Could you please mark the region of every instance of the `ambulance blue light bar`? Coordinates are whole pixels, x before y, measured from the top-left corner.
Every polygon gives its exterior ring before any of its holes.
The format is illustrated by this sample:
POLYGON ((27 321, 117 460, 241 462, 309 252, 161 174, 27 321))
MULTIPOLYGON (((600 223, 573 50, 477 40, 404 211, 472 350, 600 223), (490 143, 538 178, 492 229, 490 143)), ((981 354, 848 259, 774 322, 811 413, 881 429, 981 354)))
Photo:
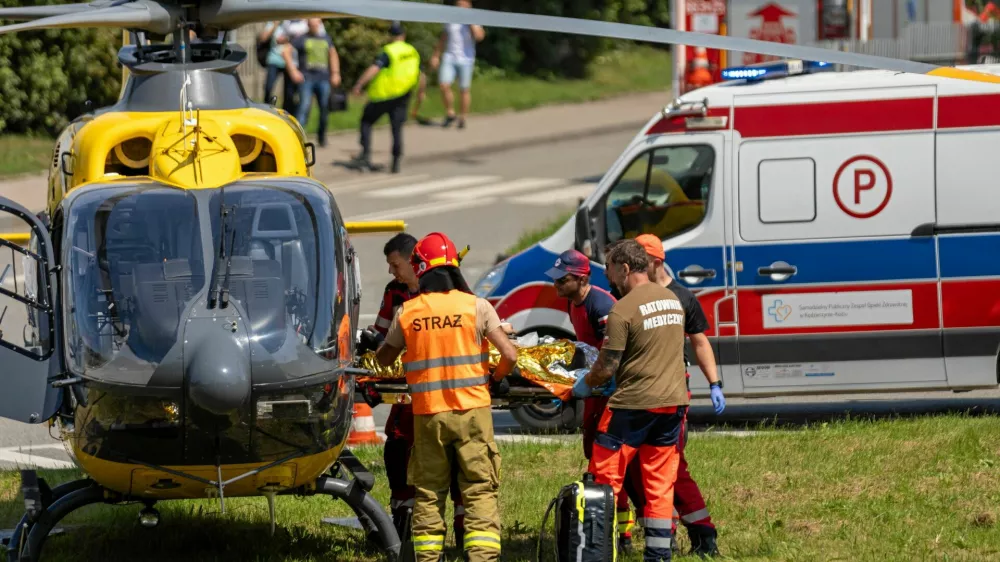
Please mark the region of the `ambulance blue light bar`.
POLYGON ((833 70, 834 66, 830 63, 798 60, 785 60, 746 66, 726 68, 721 71, 721 78, 726 81, 737 80, 757 81, 803 74, 807 74, 824 71, 833 70))

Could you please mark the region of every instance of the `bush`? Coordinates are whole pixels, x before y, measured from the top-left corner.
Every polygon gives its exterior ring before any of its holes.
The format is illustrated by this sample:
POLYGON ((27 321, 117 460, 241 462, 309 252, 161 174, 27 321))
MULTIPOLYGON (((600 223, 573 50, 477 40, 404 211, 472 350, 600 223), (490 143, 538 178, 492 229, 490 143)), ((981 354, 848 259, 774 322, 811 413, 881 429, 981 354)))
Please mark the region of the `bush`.
MULTIPOLYGON (((590 62, 601 53, 623 45, 624 41, 590 36, 487 27, 486 39, 477 45, 477 67, 480 72, 498 70, 507 75, 517 74, 544 77, 584 78, 590 62)), ((492 10, 599 20, 662 27, 669 26, 669 0, 607 0, 473 0, 473 7, 492 10)), ((352 19, 327 20, 327 28, 334 40, 341 58, 342 74, 347 84, 352 84, 377 55, 387 38, 388 20, 352 19)), ((407 40, 419 50, 423 61, 428 61, 442 29, 442 25, 406 22, 407 40)), ((430 3, 454 4, 452 0, 420 0, 430 3)), ((429 77, 433 83, 436 76, 431 71, 429 77)))
MULTIPOLYGON (((115 64, 117 52, 121 45, 121 31, 106 29, 80 29, 76 30, 56 30, 28 31, 0 36, 0 116, 0 132, 13 133, 55 134, 67 124, 71 117, 83 113, 85 101, 92 100, 95 107, 114 103, 120 90, 120 71, 115 64)), ((43 5, 68 3, 60 0, 0 0, 0 7, 13 7, 21 5, 43 5)))

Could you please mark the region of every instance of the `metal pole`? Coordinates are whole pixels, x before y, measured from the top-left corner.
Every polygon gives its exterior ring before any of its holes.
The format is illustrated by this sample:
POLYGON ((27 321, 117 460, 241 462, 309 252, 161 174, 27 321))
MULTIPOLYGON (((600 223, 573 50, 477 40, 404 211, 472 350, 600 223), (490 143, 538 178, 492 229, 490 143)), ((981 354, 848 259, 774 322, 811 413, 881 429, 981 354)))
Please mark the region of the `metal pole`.
MULTIPOLYGON (((672 95, 671 100, 678 98, 681 92, 681 86, 684 75, 686 45, 676 44, 671 47, 672 53, 672 95)), ((682 31, 686 31, 686 19, 685 0, 672 0, 671 26, 676 30, 682 31)))

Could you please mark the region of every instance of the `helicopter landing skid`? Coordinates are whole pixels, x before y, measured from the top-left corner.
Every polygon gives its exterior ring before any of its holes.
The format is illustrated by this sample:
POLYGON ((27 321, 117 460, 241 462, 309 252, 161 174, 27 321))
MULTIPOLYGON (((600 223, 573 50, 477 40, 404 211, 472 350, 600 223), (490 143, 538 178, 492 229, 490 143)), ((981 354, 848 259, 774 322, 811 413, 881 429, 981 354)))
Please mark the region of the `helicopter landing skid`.
POLYGON ((22 492, 25 502, 26 511, 11 536, 7 549, 7 562, 37 562, 45 540, 59 522, 70 513, 82 507, 97 503, 116 503, 122 499, 113 492, 106 490, 95 482, 86 478, 65 483, 50 490, 44 480, 38 477, 34 470, 21 470, 22 492))
MULTIPOLYGON (((7 543, 7 562, 38 562, 45 540, 60 521, 75 510, 96 503, 120 503, 130 499, 104 488, 89 478, 72 481, 50 489, 46 482, 33 470, 21 470, 22 494, 25 499, 25 512, 7 543)), ((345 449, 329 474, 318 478, 313 488, 304 494, 324 494, 343 501, 354 511, 369 541, 378 545, 391 562, 399 559, 401 542, 391 518, 380 503, 369 493, 374 484, 374 477, 349 450, 345 449)), ((286 490, 278 494, 303 494, 303 490, 286 490)), ((266 494, 271 505, 275 491, 268 490, 266 494)))

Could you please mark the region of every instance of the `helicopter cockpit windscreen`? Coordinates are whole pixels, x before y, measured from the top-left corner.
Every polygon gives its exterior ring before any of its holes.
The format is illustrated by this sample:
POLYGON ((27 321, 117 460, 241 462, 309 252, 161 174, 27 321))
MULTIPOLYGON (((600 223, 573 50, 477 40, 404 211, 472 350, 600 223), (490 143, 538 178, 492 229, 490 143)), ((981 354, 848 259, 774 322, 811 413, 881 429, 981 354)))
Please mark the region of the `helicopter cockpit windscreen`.
POLYGON ((214 251, 218 254, 220 241, 226 258, 218 264, 217 278, 221 289, 227 288, 231 299, 239 302, 248 316, 248 335, 281 365, 300 358, 330 349, 336 345, 335 317, 342 317, 345 305, 338 281, 343 272, 338 263, 339 253, 334 242, 340 236, 334 231, 328 192, 310 184, 297 182, 273 183, 259 181, 234 184, 212 195, 207 211, 211 219, 214 251))
POLYGON ((189 303, 203 288, 206 278, 197 199, 191 194, 180 189, 158 186, 100 189, 80 194, 68 209, 63 249, 66 271, 64 275, 64 307, 66 314, 67 362, 74 371, 85 374, 95 374, 102 370, 128 369, 136 374, 152 372, 177 342, 180 320, 189 303))
POLYGON ((221 189, 187 191, 163 186, 117 187, 79 193, 68 207, 64 245, 67 358, 72 371, 95 378, 142 385, 182 365, 184 353, 190 353, 200 342, 183 339, 187 319, 238 314, 249 338, 255 381, 286 380, 332 370, 329 360, 339 359, 348 348, 344 344, 344 328, 351 299, 346 290, 342 232, 328 191, 304 181, 276 182, 238 182, 221 189))

